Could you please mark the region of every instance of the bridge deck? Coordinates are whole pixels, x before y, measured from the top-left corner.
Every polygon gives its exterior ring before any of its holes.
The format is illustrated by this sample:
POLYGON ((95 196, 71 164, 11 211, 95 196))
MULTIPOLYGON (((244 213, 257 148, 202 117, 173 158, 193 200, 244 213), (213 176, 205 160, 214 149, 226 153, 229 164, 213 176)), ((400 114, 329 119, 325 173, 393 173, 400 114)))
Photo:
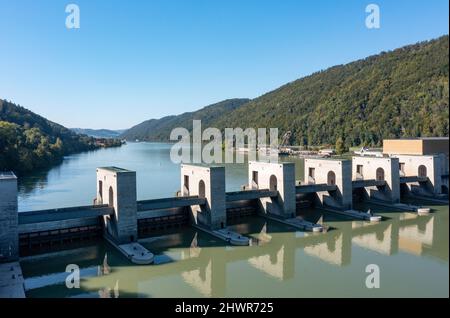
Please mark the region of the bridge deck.
POLYGON ((412 176, 403 176, 405 177, 400 177, 400 183, 402 184, 406 183, 419 182, 426 182, 428 179, 428 177, 412 176))
POLYGON ((175 208, 184 207, 188 207, 194 205, 201 205, 206 204, 206 198, 200 198, 197 196, 190 196, 188 197, 174 197, 168 198, 147 200, 137 201, 137 210, 140 211, 157 210, 175 208))
POLYGON ((368 187, 378 186, 382 186, 386 185, 386 181, 384 180, 366 179, 362 180, 353 180, 352 183, 352 188, 354 189, 368 187))
POLYGON ((278 195, 277 191, 273 191, 266 189, 261 189, 259 190, 250 190, 231 192, 227 192, 226 195, 226 202, 233 202, 238 201, 251 200, 270 197, 275 197, 278 195))
POLYGON ((137 219, 139 220, 153 218, 159 218, 175 216, 182 215, 185 213, 183 208, 179 208, 168 209, 154 210, 149 210, 139 211, 137 215, 137 219))
POLYGON ((18 213, 18 221, 19 225, 25 224, 29 224, 45 222, 50 222, 74 219, 80 219, 91 218, 106 215, 112 214, 114 210, 107 205, 99 205, 97 206, 84 206, 64 208, 44 210, 31 211, 23 212, 18 213))
POLYGON ((296 194, 303 194, 319 192, 332 191, 338 190, 336 185, 320 184, 308 184, 306 185, 300 185, 296 186, 296 194))

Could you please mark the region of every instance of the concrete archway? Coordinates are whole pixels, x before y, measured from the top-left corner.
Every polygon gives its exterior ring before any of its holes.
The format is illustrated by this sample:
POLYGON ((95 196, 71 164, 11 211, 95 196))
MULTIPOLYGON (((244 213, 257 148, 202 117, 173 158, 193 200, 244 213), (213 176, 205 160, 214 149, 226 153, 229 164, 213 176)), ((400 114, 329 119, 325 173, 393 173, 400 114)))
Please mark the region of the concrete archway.
POLYGON ((329 171, 327 175, 327 184, 330 185, 335 185, 336 183, 336 175, 333 171, 329 171))
POLYGON ((114 205, 114 192, 112 187, 110 187, 109 190, 108 198, 109 200, 108 205, 109 203, 109 207, 113 207, 114 205))
POLYGON ((206 191, 205 187, 205 183, 202 179, 201 181, 200 179, 199 184, 198 196, 201 198, 205 198, 205 191, 206 191))
POLYGON ((271 175, 269 182, 269 189, 272 191, 277 191, 277 177, 275 175, 271 175))
POLYGON ((380 167, 381 168, 377 168, 376 173, 376 180, 379 181, 384 181, 385 179, 385 173, 384 169, 380 167))
POLYGON ((427 177, 427 170, 426 166, 422 165, 421 164, 418 168, 418 176, 421 177, 427 177))

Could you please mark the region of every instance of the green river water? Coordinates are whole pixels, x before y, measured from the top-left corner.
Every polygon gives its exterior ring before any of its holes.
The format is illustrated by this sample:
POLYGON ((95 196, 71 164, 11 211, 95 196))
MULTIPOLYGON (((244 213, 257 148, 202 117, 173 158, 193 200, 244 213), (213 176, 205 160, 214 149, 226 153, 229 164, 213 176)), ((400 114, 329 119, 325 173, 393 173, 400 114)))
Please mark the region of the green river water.
MULTIPOLYGON (((373 224, 367 222, 355 221, 316 211, 306 211, 307 218, 314 220, 323 217, 324 223, 333 229, 325 233, 315 234, 298 231, 292 228, 257 217, 246 218, 231 226, 235 230, 252 238, 252 247, 232 247, 206 234, 187 228, 163 236, 148 238, 141 243, 155 254, 155 264, 146 266, 133 265, 104 241, 72 250, 24 258, 21 263, 24 276, 27 297, 449 297, 449 229, 448 206, 429 205, 434 210, 429 216, 420 216, 367 205, 356 206, 361 210, 370 209, 386 218, 382 222, 373 224), (68 264, 77 264, 81 270, 81 288, 67 289, 65 282, 67 275, 65 269, 68 264), (366 288, 366 267, 371 264, 377 265, 380 273, 380 288, 366 288)), ((20 180, 19 211, 91 204, 96 192, 95 167, 113 165, 137 171, 138 200, 173 196, 179 188, 180 172, 178 166, 170 161, 170 145, 154 143, 131 143, 119 148, 107 149, 70 156, 60 165, 47 172, 41 172, 20 180)), ((247 180, 246 164, 226 165, 227 191, 238 190, 247 180)), ((298 159, 285 159, 296 162, 297 179, 302 178, 302 161, 298 159)))

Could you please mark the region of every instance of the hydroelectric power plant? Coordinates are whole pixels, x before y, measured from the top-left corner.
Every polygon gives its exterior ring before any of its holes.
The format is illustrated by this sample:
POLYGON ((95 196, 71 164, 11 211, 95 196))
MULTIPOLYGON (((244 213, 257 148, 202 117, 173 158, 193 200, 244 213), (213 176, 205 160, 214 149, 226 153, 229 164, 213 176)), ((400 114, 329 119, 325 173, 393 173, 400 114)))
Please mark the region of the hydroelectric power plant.
POLYGON ((23 281, 20 262, 23 257, 70 248, 72 242, 96 240, 102 237, 131 263, 153 267, 154 254, 139 242, 155 234, 189 225, 230 245, 250 245, 254 242, 243 233, 229 227, 229 223, 247 216, 256 216, 313 234, 311 239, 318 240, 327 235, 320 232, 334 231, 320 222, 306 221, 301 214, 303 210, 311 207, 351 219, 383 224, 383 217, 370 212, 357 210, 354 205, 360 201, 426 216, 431 210, 417 205, 401 203, 402 199, 411 196, 431 202, 448 204, 448 160, 444 154, 428 155, 403 155, 399 154, 382 157, 354 157, 350 160, 324 159, 304 159, 304 180, 296 181, 294 163, 248 162, 248 182, 241 191, 226 192, 225 187, 225 167, 211 166, 181 165, 180 190, 175 197, 147 200, 136 200, 136 172, 114 167, 98 168, 96 172, 96 193, 93 205, 50 209, 17 213, 17 178, 11 173, 3 173, 0 178, 0 227, 2 235, 0 240, 1 282, 0 290, 3 297, 24 297, 23 281))

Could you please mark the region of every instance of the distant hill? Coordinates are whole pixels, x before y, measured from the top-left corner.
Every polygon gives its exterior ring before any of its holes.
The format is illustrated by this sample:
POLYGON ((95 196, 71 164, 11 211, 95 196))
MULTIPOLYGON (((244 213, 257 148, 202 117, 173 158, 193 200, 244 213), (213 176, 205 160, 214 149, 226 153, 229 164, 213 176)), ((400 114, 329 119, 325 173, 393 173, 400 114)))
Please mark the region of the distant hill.
POLYGON ((226 115, 250 101, 249 99, 229 99, 205 107, 195 112, 187 112, 177 116, 169 116, 158 119, 151 119, 143 122, 125 131, 120 137, 128 140, 153 141, 168 141, 172 130, 177 127, 183 127, 192 132, 192 120, 202 120, 202 127, 208 127, 218 119, 226 115))
POLYGON ((62 160, 64 156, 70 154, 78 152, 97 149, 101 147, 120 146, 121 144, 119 140, 104 139, 98 139, 84 135, 77 134, 69 129, 48 120, 22 107, 0 99, 0 171, 11 170, 20 175, 37 169, 46 168, 62 160))
POLYGON ((338 138, 342 138, 347 146, 379 146, 383 138, 434 136, 449 136, 449 37, 446 35, 434 40, 411 45, 363 59, 349 64, 336 66, 292 82, 253 100, 225 116, 218 116, 213 126, 218 128, 231 127, 278 127, 280 136, 287 131, 292 131, 291 143, 302 145, 334 144, 338 138))
POLYGON ((71 130, 78 134, 82 134, 90 136, 96 138, 116 138, 124 132, 127 130, 115 130, 101 129, 75 128, 71 128, 71 130))
POLYGON ((204 108, 198 111, 180 115, 148 120, 126 131, 121 137, 131 140, 168 141, 171 130, 176 127, 184 127, 191 130, 193 119, 202 119, 202 128, 215 127, 222 129, 229 127, 278 128, 280 137, 287 131, 292 131, 290 143, 298 145, 312 145, 335 144, 341 138, 345 146, 380 146, 383 138, 433 136, 449 136, 449 37, 446 35, 434 40, 419 43, 376 55, 344 65, 335 66, 297 80, 252 100, 243 99, 227 100, 204 108))

